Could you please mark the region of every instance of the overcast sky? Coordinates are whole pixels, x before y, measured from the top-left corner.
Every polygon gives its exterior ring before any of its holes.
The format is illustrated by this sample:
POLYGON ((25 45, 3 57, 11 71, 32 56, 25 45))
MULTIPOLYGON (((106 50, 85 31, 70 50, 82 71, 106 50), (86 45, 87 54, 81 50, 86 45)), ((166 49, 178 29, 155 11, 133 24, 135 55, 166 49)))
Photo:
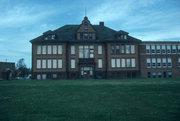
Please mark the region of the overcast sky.
POLYGON ((92 24, 98 24, 100 20, 105 22, 105 26, 109 27, 115 30, 123 30, 129 32, 130 35, 145 41, 148 40, 154 41, 158 40, 168 40, 172 41, 176 40, 180 41, 180 0, 0 0, 0 61, 4 61, 7 59, 8 62, 17 62, 17 60, 21 58, 25 58, 25 62, 29 68, 31 65, 31 45, 29 41, 30 40, 38 36, 42 35, 42 33, 48 30, 53 30, 58 28, 66 24, 80 24, 83 19, 85 15, 85 7, 87 10, 87 15, 92 24))

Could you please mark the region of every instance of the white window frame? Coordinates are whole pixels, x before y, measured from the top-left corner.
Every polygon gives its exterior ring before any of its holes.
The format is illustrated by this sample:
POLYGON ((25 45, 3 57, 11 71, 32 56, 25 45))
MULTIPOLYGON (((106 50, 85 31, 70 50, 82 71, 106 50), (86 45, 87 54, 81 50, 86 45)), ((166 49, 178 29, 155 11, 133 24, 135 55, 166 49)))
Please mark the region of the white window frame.
POLYGON ((147 66, 145 67, 150 68, 151 68, 151 64, 152 66, 151 62, 151 58, 147 58, 146 60, 146 64, 147 66))
POLYGON ((167 67, 170 68, 172 67, 172 58, 167 58, 167 67))
POLYGON ((131 67, 131 59, 129 58, 127 59, 126 60, 126 67, 129 67, 127 68, 131 67))
POLYGON ((136 62, 135 58, 132 58, 131 61, 131 67, 136 67, 136 62))
POLYGON ((37 69, 41 69, 41 60, 39 59, 37 59, 36 67, 37 69))
POLYGON ((42 48, 42 54, 46 54, 46 45, 43 45, 42 48))
POLYGON ((125 48, 126 46, 126 54, 130 54, 131 52, 131 50, 130 45, 126 45, 125 48))
POLYGON ((134 54, 135 52, 135 45, 131 45, 131 54, 134 54))
POLYGON ((151 45, 151 54, 155 54, 156 52, 156 46, 155 45, 151 45))
POLYGON ((37 80, 41 80, 41 74, 37 74, 37 80))
POLYGON ((52 54, 52 47, 53 46, 49 45, 47 47, 47 54, 52 54))
POLYGON ((121 61, 121 67, 125 68, 126 67, 126 63, 124 58, 122 58, 121 61))
POLYGON ((167 59, 166 58, 162 58, 162 66, 163 68, 167 68, 167 59))
POLYGON ((47 61, 47 68, 50 69, 52 68, 52 61, 53 60, 49 59, 47 61))
POLYGON ((71 45, 70 49, 71 47, 71 54, 74 55, 75 53, 75 46, 73 45, 71 45))
POLYGON ((102 54, 102 45, 98 45, 98 54, 102 54))
POLYGON ((161 45, 156 45, 156 52, 157 54, 161 54, 161 45))
POLYGON ((151 51, 150 50, 151 46, 150 45, 146 45, 146 54, 150 54, 151 51))
POLYGON ((42 74, 42 80, 43 80, 47 79, 47 75, 46 74, 42 74))
POLYGON ((58 68, 62 68, 63 63, 62 65, 62 59, 58 59, 58 68))
POLYGON ((58 54, 62 54, 62 45, 58 45, 58 54))
POLYGON ((156 68, 157 64, 156 62, 156 58, 152 58, 151 63, 152 61, 152 68, 156 68))
POLYGON ((114 68, 116 67, 116 59, 111 59, 111 67, 114 68))
POLYGON ((46 59, 42 59, 42 69, 46 69, 46 59))
POLYGON ((121 66, 121 59, 116 59, 116 64, 117 68, 120 68, 121 66))
POLYGON ((56 69, 57 67, 57 59, 53 59, 52 62, 53 67, 51 68, 56 69))
POLYGON ((37 45, 36 48, 37 46, 37 53, 35 54, 41 54, 42 50, 41 51, 42 47, 41 45, 37 45))
POLYGON ((57 45, 53 45, 52 48, 53 46, 53 54, 57 54, 57 45))
POLYGON ((171 45, 167 45, 167 54, 171 54, 171 45))
POLYGON ((98 68, 102 68, 103 66, 103 64, 102 59, 98 59, 98 68))
POLYGON ((162 66, 162 62, 161 58, 157 58, 157 68, 161 68, 162 66), (159 64, 160 64, 160 65, 159 66, 159 64))
POLYGON ((76 68, 75 59, 71 59, 71 69, 75 69, 76 68))
POLYGON ((161 48, 161 50, 162 54, 166 54, 167 50, 166 52, 166 45, 162 45, 161 48), (163 50, 164 50, 164 51, 163 52, 163 50))
POLYGON ((172 54, 176 54, 176 49, 176 45, 172 45, 172 54), (173 51, 174 49, 175 51, 175 52, 173 51))

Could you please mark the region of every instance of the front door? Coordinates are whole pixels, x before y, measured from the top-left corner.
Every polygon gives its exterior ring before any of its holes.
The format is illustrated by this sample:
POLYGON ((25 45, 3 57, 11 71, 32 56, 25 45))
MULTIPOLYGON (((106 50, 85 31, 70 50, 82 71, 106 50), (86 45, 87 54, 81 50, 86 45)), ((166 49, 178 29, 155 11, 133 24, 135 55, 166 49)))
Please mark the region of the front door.
POLYGON ((91 66, 84 66, 80 67, 80 76, 83 78, 92 78, 93 76, 93 67, 91 66))

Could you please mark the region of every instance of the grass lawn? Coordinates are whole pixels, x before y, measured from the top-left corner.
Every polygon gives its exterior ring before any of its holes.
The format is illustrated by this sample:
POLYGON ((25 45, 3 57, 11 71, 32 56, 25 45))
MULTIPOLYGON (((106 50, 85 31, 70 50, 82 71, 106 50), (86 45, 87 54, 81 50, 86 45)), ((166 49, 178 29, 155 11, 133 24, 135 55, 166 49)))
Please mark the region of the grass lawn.
POLYGON ((0 81, 0 121, 180 121, 180 78, 170 78, 168 79, 114 79, 110 80, 106 79, 98 80, 90 79, 92 80, 20 80, 4 81, 0 81))

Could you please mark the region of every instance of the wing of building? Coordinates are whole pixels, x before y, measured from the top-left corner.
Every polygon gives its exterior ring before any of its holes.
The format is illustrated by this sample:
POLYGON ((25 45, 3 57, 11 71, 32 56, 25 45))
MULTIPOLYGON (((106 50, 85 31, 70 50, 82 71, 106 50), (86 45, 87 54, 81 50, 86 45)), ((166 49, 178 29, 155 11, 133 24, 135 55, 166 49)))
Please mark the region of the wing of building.
POLYGON ((120 31, 116 31, 112 29, 105 26, 103 21, 98 24, 100 25, 92 25, 85 15, 84 19, 80 25, 66 25, 59 28, 53 31, 49 30, 42 35, 30 41, 32 44, 32 75, 34 79, 51 79, 74 78, 105 78, 146 77, 180 77, 180 42, 156 42, 152 41, 148 42, 143 42, 140 40, 129 35, 129 33, 121 30, 120 31))

